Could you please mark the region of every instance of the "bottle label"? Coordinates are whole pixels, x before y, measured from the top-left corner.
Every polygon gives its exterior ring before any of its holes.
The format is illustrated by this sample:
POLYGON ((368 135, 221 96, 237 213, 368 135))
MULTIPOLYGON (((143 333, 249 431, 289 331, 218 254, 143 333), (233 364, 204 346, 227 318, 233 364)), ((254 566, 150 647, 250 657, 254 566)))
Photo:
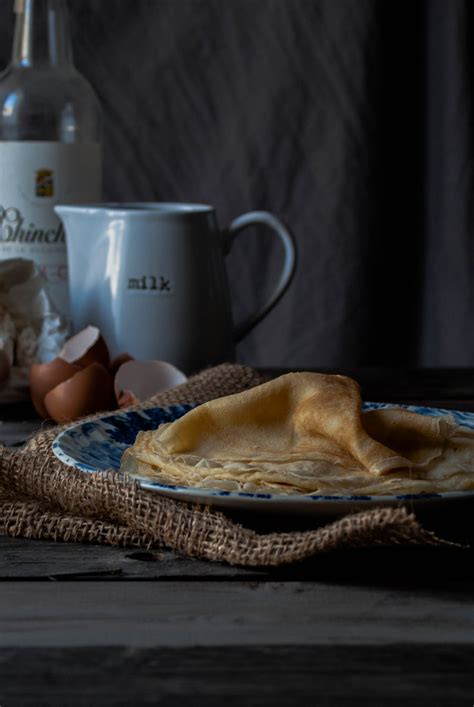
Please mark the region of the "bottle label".
POLYGON ((0 260, 11 258, 26 258, 35 261, 46 280, 46 288, 54 307, 67 317, 69 317, 66 244, 63 226, 53 209, 56 204, 62 204, 100 201, 101 195, 101 151, 99 143, 80 143, 68 144, 53 142, 0 142, 0 260))

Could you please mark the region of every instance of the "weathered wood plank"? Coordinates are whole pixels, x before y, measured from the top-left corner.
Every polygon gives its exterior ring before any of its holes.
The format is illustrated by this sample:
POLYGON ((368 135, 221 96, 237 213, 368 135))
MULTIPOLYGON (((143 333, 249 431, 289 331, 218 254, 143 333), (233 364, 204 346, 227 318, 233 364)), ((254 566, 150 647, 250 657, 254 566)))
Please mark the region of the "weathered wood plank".
POLYGON ((466 580, 474 588, 474 550, 438 548, 416 548, 404 547, 359 549, 322 555, 306 563, 297 563, 288 567, 261 569, 249 569, 187 558, 167 550, 150 552, 106 546, 30 540, 0 535, 0 580, 45 580, 68 581, 87 579, 120 580, 154 579, 160 581, 205 579, 215 581, 222 579, 271 581, 277 579, 291 581, 308 579, 349 581, 353 584, 358 582, 409 587, 418 590, 424 587, 446 588, 452 580, 466 580))
POLYGON ((0 651, 0 703, 5 707, 38 707, 142 705, 219 707, 223 705, 273 706, 289 705, 293 707, 313 705, 385 707, 455 707, 472 704, 474 646, 421 645, 414 647, 401 645, 351 648, 338 646, 264 647, 135 650, 126 648, 42 649, 5 649, 0 651))
POLYGON ((0 647, 128 645, 132 647, 266 645, 357 645, 403 643, 467 643, 474 646, 474 599, 472 588, 458 583, 444 591, 358 586, 319 582, 193 582, 84 582, 63 583, 31 582, 3 582, 0 586, 0 647))
POLYGON ((86 578, 93 579, 159 579, 176 578, 187 579, 197 577, 214 579, 239 577, 254 578, 267 575, 264 571, 239 569, 227 565, 190 559, 167 550, 154 550, 149 552, 131 548, 127 549, 107 546, 30 540, 0 536, 0 580, 11 579, 27 579, 78 580, 86 578))

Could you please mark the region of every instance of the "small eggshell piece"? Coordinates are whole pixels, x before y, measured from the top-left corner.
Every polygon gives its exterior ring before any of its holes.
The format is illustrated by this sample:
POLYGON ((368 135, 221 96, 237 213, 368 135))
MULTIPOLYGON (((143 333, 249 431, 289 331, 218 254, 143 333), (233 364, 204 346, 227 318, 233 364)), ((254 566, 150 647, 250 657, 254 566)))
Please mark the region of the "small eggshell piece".
POLYGON ((49 415, 44 403, 44 399, 47 393, 61 383, 72 377, 81 369, 77 366, 71 364, 58 357, 47 363, 35 363, 31 366, 29 375, 30 393, 34 408, 41 417, 48 419, 49 415))
POLYGON ((110 358, 108 348, 98 328, 91 325, 82 330, 67 340, 58 356, 69 363, 73 363, 82 367, 85 367, 93 363, 98 363, 108 368, 110 358))
POLYGON ((136 405, 140 402, 130 391, 123 391, 117 396, 117 400, 119 408, 124 408, 136 405))
POLYGON ((98 363, 93 363, 85 368, 81 369, 71 378, 59 384, 46 395, 44 403, 48 413, 56 422, 61 423, 70 421, 96 412, 109 410, 115 407, 115 401, 112 377, 106 368, 98 363))
POLYGON ((123 391, 127 391, 140 401, 144 401, 156 394, 162 392, 185 382, 187 378, 185 374, 170 363, 162 361, 146 361, 132 360, 121 365, 115 377, 114 386, 117 399, 123 391))

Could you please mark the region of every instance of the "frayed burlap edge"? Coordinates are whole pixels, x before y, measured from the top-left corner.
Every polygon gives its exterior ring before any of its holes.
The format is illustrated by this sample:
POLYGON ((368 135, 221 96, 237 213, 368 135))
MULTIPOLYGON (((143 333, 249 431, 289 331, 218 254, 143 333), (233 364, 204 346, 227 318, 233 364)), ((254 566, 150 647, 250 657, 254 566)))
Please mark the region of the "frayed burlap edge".
POLYGON ((138 533, 126 527, 84 517, 77 516, 61 511, 45 510, 39 504, 25 500, 20 504, 0 500, 0 515, 2 519, 1 532, 12 537, 22 537, 30 539, 101 544, 105 544, 124 547, 149 548, 157 545, 153 538, 145 533, 138 533))
MULTIPOLYGON (((84 474, 64 465, 52 454, 51 443, 58 432, 57 428, 42 431, 30 440, 20 453, 2 449, 0 460, 0 531, 16 537, 95 543, 148 548, 164 545, 187 556, 245 566, 275 566, 304 560, 322 553, 344 548, 357 548, 381 545, 450 545, 422 527, 415 517, 404 508, 379 508, 345 517, 315 530, 260 534, 229 519, 221 512, 180 502, 143 489, 133 480, 112 472, 93 474, 84 474)), ((261 377, 251 369, 231 364, 226 364, 202 372, 177 388, 155 397, 142 407, 207 400, 243 390, 261 382, 261 377)))

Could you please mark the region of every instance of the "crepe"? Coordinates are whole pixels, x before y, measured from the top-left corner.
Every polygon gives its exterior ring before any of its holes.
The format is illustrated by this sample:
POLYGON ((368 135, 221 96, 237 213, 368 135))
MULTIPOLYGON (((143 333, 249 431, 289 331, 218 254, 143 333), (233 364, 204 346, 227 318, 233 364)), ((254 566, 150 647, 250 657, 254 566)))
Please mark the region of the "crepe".
POLYGON ((355 381, 345 376, 310 373, 290 373, 246 391, 213 400, 194 409, 178 420, 161 426, 155 431, 139 433, 134 445, 124 452, 120 469, 128 475, 152 478, 166 484, 240 491, 298 494, 365 495, 413 493, 474 489, 474 431, 458 426, 451 416, 429 417, 395 407, 362 412, 360 389, 355 381))

